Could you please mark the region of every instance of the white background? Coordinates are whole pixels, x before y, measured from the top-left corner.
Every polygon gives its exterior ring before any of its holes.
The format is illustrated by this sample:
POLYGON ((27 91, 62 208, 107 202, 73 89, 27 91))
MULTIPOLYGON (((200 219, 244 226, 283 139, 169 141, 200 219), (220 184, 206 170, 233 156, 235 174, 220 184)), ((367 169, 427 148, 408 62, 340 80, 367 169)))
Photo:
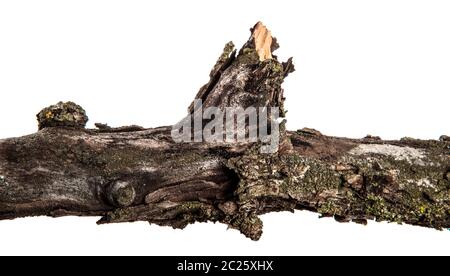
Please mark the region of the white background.
MULTIPOLYGON (((35 115, 41 108, 62 100, 73 100, 87 109, 91 128, 96 121, 115 126, 138 124, 148 127, 172 124, 185 115, 186 109, 200 86, 206 82, 211 68, 226 42, 232 40, 239 46, 249 37, 249 28, 259 20, 263 21, 280 41, 281 48, 276 52, 282 60, 294 56, 297 69, 285 82, 289 129, 313 127, 329 135, 359 137, 371 134, 387 139, 398 139, 405 136, 434 140, 443 134, 450 134, 449 116, 450 90, 450 1, 370 1, 234 1, 91 1, 0 1, 0 138, 25 135, 36 131, 35 115)), ((330 219, 318 219, 316 213, 298 212, 263 215, 265 233, 259 242, 249 241, 235 231, 218 224, 196 224, 183 231, 151 226, 146 223, 95 226, 96 218, 30 218, 0 222, 0 254, 79 254, 198 255, 221 254, 231 255, 388 254, 450 254, 450 232, 372 222, 366 227, 354 224, 339 224, 330 219)))

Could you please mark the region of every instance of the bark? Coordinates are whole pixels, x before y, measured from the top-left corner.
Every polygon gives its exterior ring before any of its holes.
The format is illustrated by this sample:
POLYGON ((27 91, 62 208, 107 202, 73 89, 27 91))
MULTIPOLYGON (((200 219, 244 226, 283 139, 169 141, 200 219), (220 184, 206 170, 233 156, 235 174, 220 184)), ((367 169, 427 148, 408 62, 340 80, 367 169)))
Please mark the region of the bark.
MULTIPOLYGON (((337 221, 365 223, 370 220, 404 223, 441 229, 450 227, 450 143, 447 136, 427 141, 406 138, 399 141, 385 141, 371 136, 361 139, 328 137, 313 129, 287 131, 281 126, 281 144, 278 152, 273 154, 260 154, 261 143, 175 143, 171 135, 171 127, 145 129, 138 126, 112 128, 104 124, 97 124, 97 129, 86 129, 87 116, 85 110, 73 103, 60 103, 45 109, 38 114, 39 131, 29 136, 0 140, 0 219, 11 219, 28 216, 101 216, 99 223, 108 223, 142 221, 181 228, 191 223, 209 221, 225 223, 255 241, 262 235, 262 223, 258 216, 265 213, 279 211, 310 210, 325 216, 333 216, 337 221)), ((203 100, 204 107, 213 106, 223 107, 279 106, 284 117, 282 81, 293 70, 292 59, 282 64, 272 52, 278 47, 276 40, 262 24, 258 23, 252 30, 252 36, 237 54, 232 43, 228 43, 210 74, 210 81, 202 87, 196 97, 203 100)), ((190 105, 189 114, 195 114, 195 106, 190 105)))

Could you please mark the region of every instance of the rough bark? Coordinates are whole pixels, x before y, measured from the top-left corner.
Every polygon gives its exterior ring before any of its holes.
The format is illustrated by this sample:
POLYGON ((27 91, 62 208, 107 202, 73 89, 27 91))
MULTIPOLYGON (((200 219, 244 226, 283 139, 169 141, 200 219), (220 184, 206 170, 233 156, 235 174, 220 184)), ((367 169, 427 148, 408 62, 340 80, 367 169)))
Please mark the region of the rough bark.
MULTIPOLYGON (((210 221, 226 223, 255 241, 262 235, 262 224, 258 216, 265 213, 277 211, 310 210, 325 216, 332 216, 341 222, 352 221, 362 223, 371 220, 405 223, 441 229, 450 227, 450 141, 445 135, 439 140, 424 141, 408 138, 397 141, 385 141, 371 136, 361 139, 328 137, 313 129, 287 131, 281 128, 282 141, 279 151, 273 154, 260 154, 258 143, 175 143, 171 136, 171 127, 146 129, 136 126, 113 128, 97 123, 97 129, 84 129, 87 119, 85 111, 74 103, 60 103, 45 109, 38 114, 39 131, 29 136, 0 140, 0 219, 11 219, 27 216, 101 216, 99 223, 108 223, 142 221, 179 228, 183 228, 190 223, 210 221)), ((262 24, 258 23, 252 30, 252 36, 237 54, 232 43, 228 43, 210 74, 210 81, 202 87, 196 97, 203 100, 204 107, 213 106, 224 107, 279 106, 284 117, 282 81, 293 70, 292 59, 282 64, 272 53, 279 45, 262 24)), ((189 109, 190 115, 196 111, 192 104, 189 109)))

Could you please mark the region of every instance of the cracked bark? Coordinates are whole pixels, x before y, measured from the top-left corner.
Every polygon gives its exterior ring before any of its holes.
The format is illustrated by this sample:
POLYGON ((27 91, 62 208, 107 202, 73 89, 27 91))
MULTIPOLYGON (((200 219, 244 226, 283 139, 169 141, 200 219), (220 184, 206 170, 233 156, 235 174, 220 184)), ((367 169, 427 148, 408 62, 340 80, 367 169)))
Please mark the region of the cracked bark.
MULTIPOLYGON (((279 211, 310 210, 325 216, 332 216, 338 221, 364 223, 368 220, 385 221, 417 225, 439 229, 450 228, 450 142, 447 136, 427 141, 405 138, 399 141, 384 141, 371 135, 363 139, 338 138, 326 136, 313 129, 287 131, 281 125, 281 146, 276 154, 260 154, 260 143, 175 143, 171 136, 171 127, 145 129, 138 126, 112 128, 104 124, 97 124, 97 129, 85 129, 87 116, 82 108, 73 103, 60 103, 45 109, 38 114, 39 132, 28 136, 0 140, 0 219, 11 219, 28 216, 101 216, 99 223, 146 221, 155 224, 182 228, 191 223, 211 221, 224 223, 257 241, 262 233, 262 223, 258 216, 265 213, 279 211)), ((257 23, 249 40, 238 53, 232 43, 228 43, 210 74, 210 81, 200 89, 195 99, 203 99, 204 107, 213 106, 223 107, 279 106, 284 117, 282 81, 293 69, 292 58, 282 64, 273 53, 279 45, 262 23, 257 23)), ((192 104, 189 108, 190 115, 196 111, 192 104)))

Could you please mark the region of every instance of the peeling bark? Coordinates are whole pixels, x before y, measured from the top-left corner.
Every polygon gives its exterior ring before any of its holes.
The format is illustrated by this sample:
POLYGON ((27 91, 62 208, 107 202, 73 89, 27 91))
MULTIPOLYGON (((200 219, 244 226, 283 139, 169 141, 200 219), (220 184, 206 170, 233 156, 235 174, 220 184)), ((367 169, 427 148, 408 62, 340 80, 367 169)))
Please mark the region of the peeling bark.
MULTIPOLYGON (((408 138, 397 141, 383 141, 377 137, 369 136, 363 139, 350 139, 325 136, 313 129, 286 131, 282 123, 280 148, 277 154, 260 154, 260 143, 175 143, 171 136, 171 126, 147 129, 137 126, 112 128, 104 124, 96 124, 98 129, 84 129, 87 119, 85 111, 74 103, 60 103, 45 109, 38 114, 39 132, 28 136, 0 140, 0 219, 11 219, 27 216, 101 216, 99 223, 108 223, 142 221, 181 228, 191 223, 208 221, 221 222, 239 230, 249 238, 256 240, 262 235, 262 223, 258 216, 264 213, 278 211, 308 210, 317 212, 323 216, 332 216, 338 221, 364 223, 369 220, 396 222, 436 228, 450 228, 450 141, 443 135, 440 140, 425 141, 408 138)), ((282 81, 293 69, 292 59, 280 63, 272 53, 279 45, 262 24, 258 23, 253 29, 249 40, 238 53, 232 43, 228 43, 210 74, 210 81, 200 89, 195 99, 202 99, 205 107, 280 107, 284 117, 282 81)), ((192 104, 189 108, 190 115, 196 111, 192 104)))

